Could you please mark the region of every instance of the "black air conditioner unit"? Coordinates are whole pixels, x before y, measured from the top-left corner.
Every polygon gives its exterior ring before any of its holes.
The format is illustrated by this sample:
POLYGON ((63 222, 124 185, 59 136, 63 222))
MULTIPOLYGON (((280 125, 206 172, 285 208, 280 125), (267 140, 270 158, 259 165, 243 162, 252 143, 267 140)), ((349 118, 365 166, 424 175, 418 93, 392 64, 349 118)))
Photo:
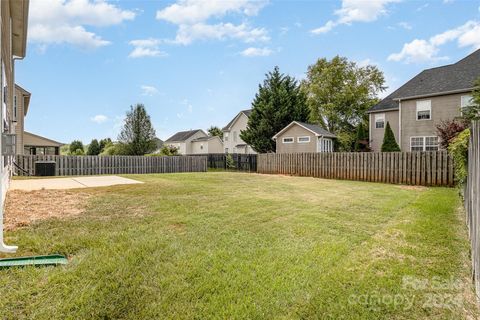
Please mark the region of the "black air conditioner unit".
POLYGON ((55 176, 56 166, 56 162, 54 161, 38 161, 36 162, 35 163, 35 176, 55 176))

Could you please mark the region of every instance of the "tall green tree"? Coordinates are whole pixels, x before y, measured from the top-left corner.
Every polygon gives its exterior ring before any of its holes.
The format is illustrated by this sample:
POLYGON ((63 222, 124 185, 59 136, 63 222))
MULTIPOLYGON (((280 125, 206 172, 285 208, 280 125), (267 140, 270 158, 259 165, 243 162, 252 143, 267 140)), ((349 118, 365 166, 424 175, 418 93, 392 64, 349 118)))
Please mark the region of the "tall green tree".
POLYGON ((381 151, 384 152, 396 152, 400 151, 400 148, 396 141, 394 134, 390 126, 389 122, 387 122, 385 129, 383 142, 381 147, 381 151))
POLYGON ((99 143, 97 139, 93 139, 89 145, 88 146, 87 151, 87 155, 96 155, 100 154, 101 150, 99 143))
POLYGON ((462 113, 463 113, 463 117, 468 121, 475 120, 479 120, 480 118, 480 77, 475 83, 474 85, 475 89, 473 90, 472 97, 472 105, 464 109, 462 113))
POLYGON ((366 129, 364 123, 360 123, 357 125, 356 132, 356 139, 355 144, 354 151, 359 152, 368 151, 368 134, 366 129))
POLYGON ((297 81, 292 77, 280 73, 279 68, 275 67, 273 71, 266 74, 266 78, 263 83, 259 85, 259 89, 252 103, 252 111, 248 121, 248 125, 247 129, 241 131, 240 137, 256 151, 262 153, 273 152, 277 149, 272 137, 292 121, 307 121, 309 114, 305 93, 301 89, 297 81))
POLYGON ((130 155, 143 155, 151 152, 155 150, 156 146, 155 140, 156 136, 155 131, 151 123, 150 117, 147 113, 143 104, 138 104, 131 107, 130 111, 127 112, 123 127, 118 137, 119 143, 123 145, 127 154, 130 155))
MULTIPOLYGON (((367 123, 367 115, 366 111, 379 101, 378 94, 385 90, 385 80, 383 74, 377 67, 369 65, 365 66, 360 66, 344 57, 336 56, 332 59, 328 61, 326 58, 318 59, 316 63, 308 67, 306 79, 302 83, 303 88, 306 92, 308 97, 308 104, 311 110, 310 119, 312 122, 320 125, 331 132, 336 134, 354 132, 356 126, 362 122, 367 123)), ((352 144, 343 148, 352 148, 352 144)))
POLYGON ((75 140, 71 142, 69 147, 69 151, 71 155, 83 155, 84 153, 84 147, 83 143, 79 140, 75 140))
POLYGON ((215 126, 211 126, 207 131, 210 136, 217 136, 223 139, 223 132, 219 127, 215 126))
POLYGON ((112 140, 109 138, 104 138, 106 139, 102 139, 99 141, 100 151, 101 149, 100 153, 103 152, 106 147, 111 145, 112 144, 113 144, 112 140))

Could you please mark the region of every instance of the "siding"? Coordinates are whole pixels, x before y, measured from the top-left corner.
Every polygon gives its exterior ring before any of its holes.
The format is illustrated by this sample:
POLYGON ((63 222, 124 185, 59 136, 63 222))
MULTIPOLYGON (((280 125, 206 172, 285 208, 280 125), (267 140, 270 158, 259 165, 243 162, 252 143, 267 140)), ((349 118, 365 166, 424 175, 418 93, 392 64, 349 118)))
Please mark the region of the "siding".
MULTIPOLYGON (((16 136, 16 154, 24 154, 24 98, 23 91, 17 87, 15 87, 15 94, 17 101, 17 114, 15 130, 16 136)), ((13 111, 12 114, 13 117, 13 111)))
POLYGON ((437 136, 436 127, 442 120, 447 120, 452 119, 461 115, 460 109, 461 101, 461 96, 466 94, 455 94, 453 95, 447 95, 428 98, 402 101, 401 106, 402 135, 401 144, 402 151, 410 151, 410 137, 417 136, 437 136), (431 120, 426 120, 416 121, 416 101, 420 101, 422 100, 431 100, 431 120))
POLYGON ((295 124, 280 135, 278 137, 276 140, 276 153, 298 153, 317 152, 317 145, 318 139, 315 134, 308 130, 295 124), (310 143, 298 143, 297 138, 301 136, 310 136, 310 143), (283 137, 294 137, 294 143, 283 143, 283 137))
MULTIPOLYGON (((384 113, 385 115, 385 128, 388 121, 396 138, 397 143, 399 143, 399 110, 394 110, 392 111, 387 111, 375 113, 371 113, 370 117, 370 148, 375 152, 380 152, 383 141, 385 129, 384 128, 380 129, 375 128, 375 114, 379 114, 384 113)), ((402 149, 402 151, 408 151, 403 149, 402 149)))
MULTIPOLYGON (((242 130, 246 130, 248 123, 248 118, 245 114, 241 113, 240 115, 234 123, 229 131, 224 131, 224 137, 223 148, 222 152, 224 152, 226 147, 230 153, 234 153, 242 150, 234 149, 236 145, 241 144, 247 144, 240 138, 240 134, 242 130), (228 132, 228 140, 225 140, 225 133, 228 132), (236 138, 234 141, 234 133, 236 133, 236 138)), ((251 147, 247 147, 246 153, 252 154, 256 153, 251 147)))

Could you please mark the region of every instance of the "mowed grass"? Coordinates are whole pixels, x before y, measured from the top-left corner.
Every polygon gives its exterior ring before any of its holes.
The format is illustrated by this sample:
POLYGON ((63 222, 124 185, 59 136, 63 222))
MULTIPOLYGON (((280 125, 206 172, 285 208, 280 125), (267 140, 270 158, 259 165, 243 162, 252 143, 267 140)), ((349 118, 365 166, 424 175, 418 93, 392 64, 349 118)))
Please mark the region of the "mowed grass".
POLYGON ((461 319, 477 317, 470 277, 469 247, 456 190, 441 188, 407 188, 394 185, 238 173, 211 172, 194 174, 135 175, 130 177, 146 182, 141 185, 118 186, 86 190, 91 193, 85 214, 69 219, 50 219, 7 233, 7 241, 21 246, 17 255, 59 253, 69 255, 70 263, 65 267, 31 268, 0 270, 0 318, 5 319, 461 319))

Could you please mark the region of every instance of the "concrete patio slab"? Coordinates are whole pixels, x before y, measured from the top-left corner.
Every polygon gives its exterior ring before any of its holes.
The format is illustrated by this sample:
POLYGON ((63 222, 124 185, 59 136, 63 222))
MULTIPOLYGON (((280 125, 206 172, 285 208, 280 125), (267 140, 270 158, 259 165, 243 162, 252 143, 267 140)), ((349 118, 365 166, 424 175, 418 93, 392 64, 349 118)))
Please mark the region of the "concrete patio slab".
POLYGON ((94 176, 90 177, 61 178, 43 179, 11 180, 10 190, 20 190, 29 191, 47 189, 54 189, 58 190, 65 189, 70 189, 94 187, 101 187, 117 185, 134 184, 139 184, 143 182, 117 176, 94 176))

